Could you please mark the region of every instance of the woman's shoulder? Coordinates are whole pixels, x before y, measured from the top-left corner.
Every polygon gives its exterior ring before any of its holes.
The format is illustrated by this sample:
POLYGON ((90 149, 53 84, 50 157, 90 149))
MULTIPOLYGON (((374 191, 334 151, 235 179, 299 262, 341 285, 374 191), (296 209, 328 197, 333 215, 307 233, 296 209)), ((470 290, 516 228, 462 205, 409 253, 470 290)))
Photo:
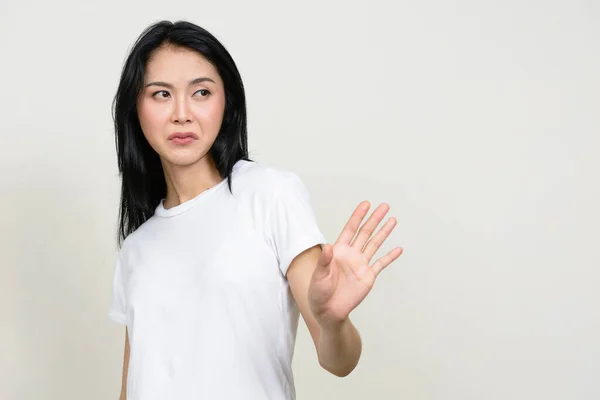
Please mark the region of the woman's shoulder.
POLYGON ((277 190, 280 187, 291 182, 295 182, 299 179, 297 174, 287 169, 256 161, 248 161, 242 160, 236 166, 238 167, 233 176, 232 181, 232 185, 245 190, 257 191, 270 193, 277 190))

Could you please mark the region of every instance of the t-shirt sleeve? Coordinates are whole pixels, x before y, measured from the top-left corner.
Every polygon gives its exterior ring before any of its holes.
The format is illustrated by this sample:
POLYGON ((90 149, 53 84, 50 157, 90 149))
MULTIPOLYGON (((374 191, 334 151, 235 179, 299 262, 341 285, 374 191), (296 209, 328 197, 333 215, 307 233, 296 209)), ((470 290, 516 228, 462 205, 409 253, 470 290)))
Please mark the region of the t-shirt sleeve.
POLYGON ((290 265, 294 258, 304 251, 316 245, 321 245, 326 243, 325 239, 319 228, 308 191, 299 177, 291 172, 287 172, 274 193, 272 207, 270 211, 268 225, 270 229, 269 237, 272 245, 276 252, 279 262, 279 268, 285 276, 290 265))
POLYGON ((112 299, 108 315, 110 319, 120 324, 126 324, 126 306, 125 283, 123 277, 122 264, 120 254, 116 262, 113 278, 112 293, 112 299))

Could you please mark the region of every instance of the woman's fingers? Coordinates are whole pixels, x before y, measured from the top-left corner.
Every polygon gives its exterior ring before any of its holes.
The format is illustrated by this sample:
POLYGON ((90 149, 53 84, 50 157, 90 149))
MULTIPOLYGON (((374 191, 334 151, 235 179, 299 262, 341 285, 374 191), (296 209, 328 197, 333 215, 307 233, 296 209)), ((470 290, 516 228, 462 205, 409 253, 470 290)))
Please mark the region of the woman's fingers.
POLYGON ((384 256, 379 259, 373 264, 371 268, 375 275, 376 276, 386 267, 398 258, 402 254, 403 250, 401 247, 397 247, 384 256))
POLYGON ((364 247, 363 253, 369 261, 373 257, 388 237, 395 227, 397 222, 395 218, 390 218, 375 235, 368 241, 364 247))
POLYGON ((365 224, 361 227, 352 245, 354 247, 362 251, 364 247, 367 242, 371 237, 375 231, 377 227, 386 215, 390 208, 388 204, 384 203, 377 207, 365 224))
POLYGON ((346 224, 336 242, 341 244, 350 245, 350 243, 356 234, 360 225, 362 221, 366 215, 370 207, 369 201, 364 201, 359 204, 346 224))

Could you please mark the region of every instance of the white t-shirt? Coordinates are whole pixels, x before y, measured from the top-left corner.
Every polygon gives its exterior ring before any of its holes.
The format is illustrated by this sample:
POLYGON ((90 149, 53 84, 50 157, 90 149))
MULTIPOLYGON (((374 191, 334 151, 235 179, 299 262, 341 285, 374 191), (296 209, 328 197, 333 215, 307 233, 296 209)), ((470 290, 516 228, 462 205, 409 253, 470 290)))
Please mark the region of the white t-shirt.
POLYGON ((238 161, 232 173, 232 196, 226 179, 193 199, 169 209, 160 204, 151 218, 125 239, 115 267, 112 303, 109 313, 111 319, 128 327, 130 346, 130 360, 127 385, 127 400, 258 399, 295 399, 295 389, 291 366, 299 317, 299 313, 285 276, 288 267, 296 255, 313 246, 326 243, 317 223, 308 192, 298 176, 290 172, 247 161, 238 161))

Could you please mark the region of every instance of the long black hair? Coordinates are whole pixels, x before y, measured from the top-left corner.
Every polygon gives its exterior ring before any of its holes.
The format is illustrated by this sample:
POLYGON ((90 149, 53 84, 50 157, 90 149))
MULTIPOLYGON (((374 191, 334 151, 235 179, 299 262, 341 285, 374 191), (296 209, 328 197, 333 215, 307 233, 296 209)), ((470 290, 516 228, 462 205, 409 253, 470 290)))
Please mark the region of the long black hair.
POLYGON ((235 163, 243 159, 248 161, 246 100, 244 88, 240 74, 232 57, 223 45, 208 31, 188 21, 161 21, 148 26, 137 39, 124 64, 117 92, 112 105, 118 165, 122 181, 118 229, 118 241, 120 246, 125 238, 151 217, 161 200, 166 197, 166 182, 160 158, 147 141, 142 131, 137 113, 137 99, 143 88, 144 76, 148 61, 153 52, 163 45, 171 45, 196 51, 215 66, 224 84, 225 94, 225 106, 222 124, 215 141, 209 152, 222 179, 228 179, 229 190, 231 191, 231 173, 235 163))

